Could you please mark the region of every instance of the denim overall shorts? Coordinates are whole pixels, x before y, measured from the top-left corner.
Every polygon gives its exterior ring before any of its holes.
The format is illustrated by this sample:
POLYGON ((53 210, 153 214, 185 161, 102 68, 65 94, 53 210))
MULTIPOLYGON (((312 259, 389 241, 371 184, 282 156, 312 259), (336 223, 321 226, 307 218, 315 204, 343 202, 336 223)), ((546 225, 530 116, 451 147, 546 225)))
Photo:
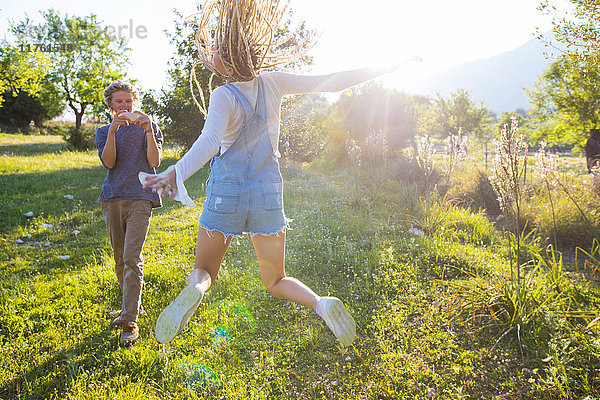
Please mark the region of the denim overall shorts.
POLYGON ((214 157, 211 162, 211 172, 207 184, 206 198, 199 222, 208 231, 218 231, 227 236, 239 236, 244 233, 269 235, 281 232, 291 222, 285 216, 283 208, 283 183, 277 159, 274 153, 268 132, 263 82, 258 76, 258 96, 255 110, 243 94, 232 83, 224 86, 232 93, 243 108, 244 115, 240 134, 234 142, 224 153, 214 157))

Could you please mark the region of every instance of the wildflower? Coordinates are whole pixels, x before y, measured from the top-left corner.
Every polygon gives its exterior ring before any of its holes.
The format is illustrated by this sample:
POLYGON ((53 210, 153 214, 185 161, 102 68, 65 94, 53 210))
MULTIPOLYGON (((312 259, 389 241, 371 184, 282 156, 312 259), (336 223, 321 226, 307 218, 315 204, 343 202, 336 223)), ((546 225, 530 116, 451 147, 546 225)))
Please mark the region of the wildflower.
POLYGON ((349 158, 352 162, 355 165, 359 167, 361 166, 361 156, 362 150, 361 148, 355 140, 349 137, 346 141, 346 147, 349 158))
POLYGON ((59 259, 66 260, 68 259, 72 256, 68 255, 62 255, 58 257, 61 258, 59 259))
POLYGON ((23 214, 23 215, 27 217, 32 217, 33 215, 33 213, 34 212, 30 211, 23 214))
POLYGON ((65 195, 62 197, 65 199, 72 200, 73 198, 73 196, 69 194, 65 195))
POLYGON ((524 142, 524 138, 522 134, 518 134, 518 119, 514 115, 511 120, 511 125, 505 124, 500 134, 500 138, 493 141, 495 148, 495 155, 492 160, 492 172, 490 176, 490 181, 499 197, 500 204, 504 210, 512 212, 520 206, 521 197, 521 184, 520 179, 523 177, 525 161, 528 150, 528 145, 524 142))
POLYGON ((54 225, 52 224, 42 223, 42 227, 48 229, 48 228, 52 228, 54 225))
POLYGON ((552 154, 546 150, 546 142, 542 141, 540 147, 539 151, 535 153, 536 163, 536 168, 539 175, 542 180, 547 182, 550 186, 554 187, 558 185, 558 177, 557 173, 559 164, 558 155, 552 154))
POLYGON ((417 236, 423 236, 424 234, 425 233, 421 230, 417 228, 413 227, 411 227, 408 231, 408 233, 417 236))
POLYGON ((73 235, 77 235, 81 232, 80 231, 76 229, 72 231, 71 234, 73 235))

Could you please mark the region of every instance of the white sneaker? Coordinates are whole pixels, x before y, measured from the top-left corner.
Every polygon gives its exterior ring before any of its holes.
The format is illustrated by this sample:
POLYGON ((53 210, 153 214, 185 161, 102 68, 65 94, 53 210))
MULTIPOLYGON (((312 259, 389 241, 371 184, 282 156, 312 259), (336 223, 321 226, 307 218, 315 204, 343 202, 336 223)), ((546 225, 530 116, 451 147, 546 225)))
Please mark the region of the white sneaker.
POLYGON ((354 341, 356 330, 356 325, 354 320, 340 300, 335 297, 321 297, 317 303, 317 314, 321 316, 343 347, 349 346, 354 341))
POLYGON ((203 292, 197 287, 193 285, 187 285, 180 293, 161 313, 158 318, 155 327, 155 336, 158 342, 165 344, 171 341, 185 326, 198 307, 203 296, 203 292))

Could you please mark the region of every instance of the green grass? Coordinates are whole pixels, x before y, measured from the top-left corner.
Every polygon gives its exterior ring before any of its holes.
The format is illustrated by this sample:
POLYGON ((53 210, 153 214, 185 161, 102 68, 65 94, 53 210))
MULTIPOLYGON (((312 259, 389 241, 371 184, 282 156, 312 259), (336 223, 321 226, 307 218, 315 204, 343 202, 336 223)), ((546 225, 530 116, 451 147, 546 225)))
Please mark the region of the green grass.
MULTIPOLYGON (((508 264, 502 236, 484 217, 453 208, 438 223, 444 230, 419 237, 407 233, 407 215, 420 222, 428 212, 437 212, 434 206, 422 209, 410 189, 388 181, 385 191, 372 208, 352 207, 353 189, 345 172, 291 164, 283 166, 286 212, 294 220, 287 236, 286 269, 322 295, 336 295, 345 302, 359 325, 354 346, 343 352, 323 322, 305 307, 272 298, 263 288, 249 237, 233 242, 225 258, 219 277, 185 330, 165 348, 155 341, 152 330, 159 312, 182 290, 193 261, 200 206, 190 210, 171 200, 154 212, 144 252, 145 282, 142 299, 144 310, 139 319, 141 340, 129 349, 118 348, 118 330, 109 328, 108 311, 119 306, 120 294, 114 272, 110 247, 97 198, 105 173, 95 151, 71 152, 58 136, 0 135, 0 399, 214 399, 423 399, 434 389, 436 399, 491 398, 505 399, 600 398, 600 347, 597 325, 586 326, 591 319, 554 317, 542 330, 544 341, 529 343, 523 358, 514 337, 508 337, 493 348, 502 330, 470 325, 453 318, 449 280, 467 285, 474 274, 483 277, 506 272, 508 264)), ((574 275, 567 286, 571 297, 580 310, 598 310, 600 295, 598 288, 574 275)), ((191 196, 201 205, 208 171, 205 167, 186 183, 191 196)), ((166 149, 161 170, 175 161, 175 150, 166 149)))

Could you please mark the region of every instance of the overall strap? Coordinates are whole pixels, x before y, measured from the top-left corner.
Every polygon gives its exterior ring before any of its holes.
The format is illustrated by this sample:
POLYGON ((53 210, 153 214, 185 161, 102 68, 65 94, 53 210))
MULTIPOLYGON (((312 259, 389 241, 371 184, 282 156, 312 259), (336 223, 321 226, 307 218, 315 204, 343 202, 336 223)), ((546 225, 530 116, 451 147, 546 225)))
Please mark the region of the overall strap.
POLYGON ((234 96, 236 98, 243 108, 245 115, 252 115, 255 111, 264 118, 266 117, 266 107, 264 97, 264 92, 262 80, 260 77, 257 77, 258 81, 258 85, 257 104, 256 111, 251 105, 247 98, 245 97, 237 87, 230 83, 223 85, 228 89, 229 89, 234 96))

